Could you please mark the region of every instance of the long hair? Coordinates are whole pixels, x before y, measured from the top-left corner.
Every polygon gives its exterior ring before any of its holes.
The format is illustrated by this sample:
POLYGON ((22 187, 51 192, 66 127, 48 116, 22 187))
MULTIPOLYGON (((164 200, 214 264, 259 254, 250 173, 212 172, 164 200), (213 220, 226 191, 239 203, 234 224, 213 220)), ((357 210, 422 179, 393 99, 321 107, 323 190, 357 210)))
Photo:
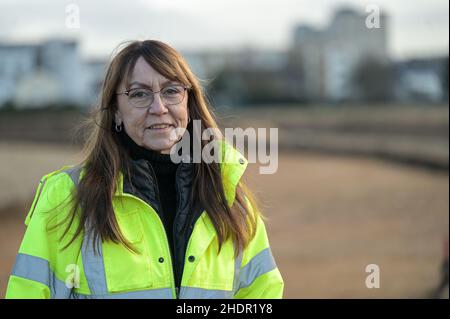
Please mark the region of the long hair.
MULTIPOLYGON (((110 240, 115 243, 121 243, 131 250, 136 252, 122 233, 118 225, 112 204, 114 194, 118 186, 116 182, 121 172, 129 172, 129 156, 114 130, 114 115, 118 108, 116 91, 122 81, 128 81, 133 71, 136 61, 141 57, 158 72, 169 80, 177 81, 191 88, 188 92, 188 104, 189 114, 192 120, 200 120, 202 131, 209 128, 220 132, 213 113, 208 103, 198 79, 193 73, 185 60, 175 49, 160 41, 148 40, 129 42, 115 54, 108 66, 97 105, 89 119, 89 134, 84 146, 86 156, 82 163, 84 168, 82 176, 73 194, 73 209, 67 217, 69 222, 62 236, 66 235, 74 220, 79 221, 74 235, 65 247, 69 246, 83 231, 88 231, 92 234, 94 243, 110 240)), ((241 180, 237 185, 235 201, 231 207, 227 204, 219 163, 206 163, 202 161, 194 164, 194 177, 190 196, 192 200, 197 200, 207 212, 217 233, 219 245, 219 253, 223 242, 231 238, 237 248, 235 251, 236 255, 246 247, 255 234, 258 208, 254 197, 241 180)), ((210 141, 201 140, 202 148, 210 141)), ((215 139, 221 139, 221 134, 211 137, 215 139)))

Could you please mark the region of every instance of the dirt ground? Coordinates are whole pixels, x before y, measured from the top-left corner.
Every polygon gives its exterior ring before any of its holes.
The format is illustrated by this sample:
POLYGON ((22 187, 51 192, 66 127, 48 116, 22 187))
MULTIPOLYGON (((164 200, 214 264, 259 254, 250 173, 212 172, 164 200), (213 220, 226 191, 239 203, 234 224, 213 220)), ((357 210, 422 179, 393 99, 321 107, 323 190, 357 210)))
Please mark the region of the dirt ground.
MULTIPOLYGON (((251 164, 245 176, 261 201, 262 210, 269 219, 266 223, 273 252, 285 282, 285 298, 411 298, 426 297, 438 283, 444 238, 448 238, 449 216, 449 182, 448 173, 433 172, 372 159, 325 155, 301 152, 281 152, 277 174, 260 176, 257 164, 251 164), (366 275, 365 269, 368 264, 377 264, 380 268, 380 289, 368 289, 365 285, 366 275)), ((0 143, 0 204, 0 297, 4 296, 7 282, 24 230, 23 222, 35 190, 41 176, 66 164, 74 164, 80 157, 79 152, 68 147, 17 143, 12 144, 0 143)))

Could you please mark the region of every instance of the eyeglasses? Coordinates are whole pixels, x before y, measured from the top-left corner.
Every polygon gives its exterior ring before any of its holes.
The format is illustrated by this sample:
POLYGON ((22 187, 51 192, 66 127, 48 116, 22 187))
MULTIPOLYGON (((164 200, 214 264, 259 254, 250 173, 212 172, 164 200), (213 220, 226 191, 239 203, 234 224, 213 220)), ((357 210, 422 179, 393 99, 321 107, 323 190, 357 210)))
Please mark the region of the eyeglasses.
POLYGON ((129 100, 130 104, 137 108, 145 108, 150 106, 154 101, 154 97, 156 93, 160 93, 161 99, 165 106, 175 105, 181 103, 184 98, 186 89, 187 90, 191 88, 181 85, 172 85, 165 87, 161 91, 154 92, 149 89, 143 88, 138 88, 130 89, 124 92, 120 93, 116 93, 116 95, 127 95, 129 100))

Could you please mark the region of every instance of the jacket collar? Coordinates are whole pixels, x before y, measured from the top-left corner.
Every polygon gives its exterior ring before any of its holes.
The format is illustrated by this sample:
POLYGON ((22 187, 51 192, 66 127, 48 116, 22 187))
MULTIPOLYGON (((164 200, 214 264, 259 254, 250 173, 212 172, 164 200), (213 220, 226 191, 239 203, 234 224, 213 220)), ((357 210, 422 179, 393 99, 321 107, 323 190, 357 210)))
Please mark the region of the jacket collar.
POLYGON ((220 163, 221 175, 223 180, 225 196, 226 196, 229 206, 231 206, 235 198, 236 188, 241 178, 245 171, 248 164, 247 160, 241 153, 225 140, 220 141, 221 146, 220 148, 222 152, 220 157, 222 158, 222 162, 220 163))
MULTIPOLYGON (((248 164, 247 160, 241 153, 225 140, 220 140, 218 149, 220 150, 219 158, 223 159, 220 164, 221 175, 224 183, 224 187, 225 195, 230 206, 234 202, 236 189, 238 183, 245 171, 248 164)), ((123 182, 124 176, 121 171, 118 178, 118 184, 116 190, 115 195, 123 195, 123 182)))

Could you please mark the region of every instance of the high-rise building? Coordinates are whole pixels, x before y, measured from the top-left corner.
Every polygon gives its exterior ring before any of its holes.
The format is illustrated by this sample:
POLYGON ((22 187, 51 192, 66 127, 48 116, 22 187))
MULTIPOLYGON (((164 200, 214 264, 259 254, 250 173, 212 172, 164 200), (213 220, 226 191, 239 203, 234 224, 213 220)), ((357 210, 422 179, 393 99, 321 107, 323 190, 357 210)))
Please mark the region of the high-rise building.
POLYGON ((360 13, 354 10, 345 8, 337 11, 328 26, 323 29, 317 29, 307 25, 300 25, 295 29, 293 43, 291 50, 301 57, 303 77, 302 89, 309 99, 319 101, 339 101, 344 100, 354 95, 351 78, 356 67, 367 58, 375 59, 383 63, 388 62, 389 58, 387 47, 387 19, 385 14, 379 13, 379 25, 372 25, 369 14, 360 13))

